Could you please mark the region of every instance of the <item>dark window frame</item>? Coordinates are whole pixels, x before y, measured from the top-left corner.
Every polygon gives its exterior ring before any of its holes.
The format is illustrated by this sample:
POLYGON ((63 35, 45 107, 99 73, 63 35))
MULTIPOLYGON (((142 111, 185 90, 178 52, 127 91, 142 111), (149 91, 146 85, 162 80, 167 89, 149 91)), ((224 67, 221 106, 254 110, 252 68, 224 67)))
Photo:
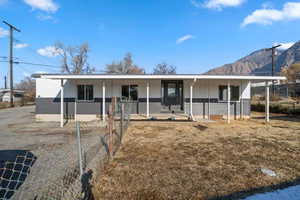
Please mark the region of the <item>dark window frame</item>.
MULTIPOLYGON (((231 92, 231 96, 230 101, 240 101, 240 86, 236 86, 232 85, 230 87, 231 92)), ((223 85, 220 85, 219 88, 219 100, 222 101, 227 101, 227 86, 223 85), (225 97, 223 96, 224 92, 225 90, 225 97)))
POLYGON ((80 101, 94 101, 94 85, 90 84, 79 84, 81 85, 77 85, 77 100, 80 101))
POLYGON ((134 101, 138 101, 138 85, 136 84, 132 84, 134 85, 122 85, 121 88, 121 99, 123 100, 134 101), (125 93, 127 94, 124 94, 125 93))

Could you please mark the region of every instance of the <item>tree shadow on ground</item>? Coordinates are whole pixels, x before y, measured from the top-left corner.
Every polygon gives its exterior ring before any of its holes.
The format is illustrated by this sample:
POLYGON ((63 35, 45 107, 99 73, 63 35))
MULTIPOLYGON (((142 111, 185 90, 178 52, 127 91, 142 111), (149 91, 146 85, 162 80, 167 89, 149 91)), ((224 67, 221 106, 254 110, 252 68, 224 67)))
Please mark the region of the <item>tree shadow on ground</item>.
POLYGON ((252 189, 236 192, 228 195, 222 196, 218 196, 207 199, 209 200, 238 200, 246 198, 255 194, 265 193, 268 192, 272 192, 279 189, 284 189, 288 187, 295 186, 300 184, 300 177, 297 178, 291 181, 288 181, 273 185, 262 187, 252 188, 252 189))
POLYGON ((193 126, 201 131, 203 131, 207 129, 209 127, 205 126, 199 124, 197 125, 193 126))
POLYGON ((130 121, 137 122, 145 122, 150 121, 165 122, 175 122, 173 123, 180 122, 191 122, 191 120, 174 119, 175 120, 167 119, 130 119, 130 121))
POLYGON ((108 136, 108 134, 104 134, 106 135, 101 136, 103 135, 100 136, 100 141, 104 148, 107 156, 108 154, 109 156, 109 148, 107 140, 108 136))
POLYGON ((35 162, 37 158, 34 154, 29 151, 23 150, 0 150, 0 199, 10 199, 19 188, 24 182, 29 174, 31 169, 35 162))

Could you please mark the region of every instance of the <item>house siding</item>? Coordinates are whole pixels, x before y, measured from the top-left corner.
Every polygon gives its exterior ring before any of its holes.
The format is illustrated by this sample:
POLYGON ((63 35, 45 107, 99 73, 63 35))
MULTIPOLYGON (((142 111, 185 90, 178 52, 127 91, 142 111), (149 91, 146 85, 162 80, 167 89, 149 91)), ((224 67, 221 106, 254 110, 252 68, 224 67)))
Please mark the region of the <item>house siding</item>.
MULTIPOLYGON (((209 104, 209 111, 210 115, 227 115, 227 102, 213 102, 208 104, 208 103, 209 102, 204 102, 202 103, 193 103, 193 115, 207 116, 208 114, 208 106, 209 104)), ((232 116, 237 117, 241 115, 241 103, 239 102, 231 102, 230 105, 230 112, 232 116)), ((250 116, 250 111, 251 101, 247 99, 242 101, 243 107, 243 111, 242 115, 245 116, 250 116)), ((187 109, 186 108, 186 113, 189 114, 189 109, 190 103, 186 103, 185 105, 187 109)))
MULTIPOLYGON (((203 116, 207 115, 208 111, 208 102, 210 102, 210 115, 223 115, 227 114, 227 102, 223 102, 219 101, 219 85, 226 85, 228 81, 216 80, 199 80, 195 83, 189 80, 184 80, 184 110, 186 114, 189 114, 190 93, 190 85, 193 84, 193 114, 203 116)), ((94 101, 86 102, 85 101, 77 102, 77 114, 82 115, 102 115, 102 89, 103 81, 99 80, 73 80, 64 82, 64 113, 68 116, 74 116, 75 102, 77 94, 77 84, 90 84, 94 85, 94 101)), ((36 99, 36 115, 56 115, 60 114, 60 80, 54 80, 38 78, 37 80, 36 99)), ((121 98, 121 85, 138 85, 138 102, 131 102, 131 113, 136 114, 146 114, 147 108, 146 90, 147 84, 147 80, 105 80, 106 92, 106 112, 108 111, 112 96, 113 97, 121 98)), ((161 101, 161 80, 149 80, 150 88, 149 108, 150 114, 161 113, 162 108, 161 101)), ((240 81, 236 80, 231 82, 231 85, 240 86, 240 96, 243 100, 243 116, 250 116, 250 81, 240 81)), ((232 115, 239 116, 240 114, 240 101, 236 102, 232 102, 230 107, 232 115)))

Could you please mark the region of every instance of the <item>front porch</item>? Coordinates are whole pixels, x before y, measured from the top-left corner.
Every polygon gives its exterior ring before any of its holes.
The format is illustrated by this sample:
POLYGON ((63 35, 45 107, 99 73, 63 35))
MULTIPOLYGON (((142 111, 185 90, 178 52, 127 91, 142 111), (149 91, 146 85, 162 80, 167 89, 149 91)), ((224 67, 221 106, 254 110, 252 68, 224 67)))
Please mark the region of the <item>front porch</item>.
POLYGON ((178 119, 184 119, 197 120, 195 119, 210 120, 225 119, 229 124, 232 119, 246 119, 250 117, 250 92, 251 82, 260 82, 265 81, 266 85, 266 112, 265 116, 267 123, 269 120, 269 83, 273 80, 283 78, 279 77, 262 77, 240 76, 220 76, 198 75, 92 75, 42 75, 37 80, 38 89, 37 90, 37 108, 36 113, 37 118, 42 119, 46 117, 58 119, 63 127, 65 119, 84 120, 102 119, 105 123, 109 106, 112 102, 114 96, 117 102, 126 102, 131 104, 131 114, 146 119, 163 118, 178 119), (49 95, 45 89, 46 84, 53 92, 49 95))
MULTIPOLYGON (((89 101, 79 100, 75 96, 74 101, 74 114, 71 118, 75 120, 88 121, 95 119, 101 119, 105 122, 109 106, 112 102, 119 103, 125 102, 130 105, 130 111, 133 120, 182 120, 203 121, 226 120, 229 124, 231 120, 240 119, 246 119, 250 118, 250 99, 244 98, 243 93, 249 85, 250 81, 238 81, 202 80, 129 80, 124 81, 116 80, 101 80, 102 96, 95 98, 93 88, 93 98, 89 101), (232 99, 232 87, 238 88, 235 95, 238 99, 232 99), (86 113, 82 113, 82 110, 92 110, 96 115, 86 113), (225 90, 219 91, 222 86, 225 90), (219 96, 223 94, 223 99, 219 96)), ((61 124, 63 127, 63 122, 68 116, 68 105, 65 110, 64 86, 69 82, 61 80, 61 96, 60 100, 61 112, 61 124)), ((75 87, 79 87, 88 80, 76 80, 69 83, 75 87)), ((266 84, 266 96, 269 96, 268 89, 268 84, 266 84)), ((266 111, 266 122, 268 119, 268 108, 266 111)), ((88 85, 95 83, 88 81, 88 85)), ((266 105, 269 100, 269 98, 266 98, 266 105)), ((77 89, 77 97, 80 96, 77 89)))

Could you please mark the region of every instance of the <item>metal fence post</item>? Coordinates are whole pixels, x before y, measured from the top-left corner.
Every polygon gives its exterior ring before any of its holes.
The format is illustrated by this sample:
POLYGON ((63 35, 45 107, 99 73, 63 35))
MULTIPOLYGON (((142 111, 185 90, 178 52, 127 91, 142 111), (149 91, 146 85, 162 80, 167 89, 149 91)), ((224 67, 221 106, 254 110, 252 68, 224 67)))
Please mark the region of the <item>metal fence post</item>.
POLYGON ((80 131, 80 125, 78 121, 76 123, 77 142, 78 148, 77 146, 78 152, 78 156, 79 166, 80 176, 84 175, 83 174, 83 167, 82 156, 81 141, 80 136, 81 138, 80 131))
POLYGON ((112 141, 113 127, 113 108, 111 104, 109 107, 108 122, 108 126, 109 142, 109 155, 111 159, 113 155, 113 145, 112 141))
POLYGON ((74 119, 76 123, 77 120, 77 99, 75 99, 74 108, 74 119))
POLYGON ((121 109, 120 124, 120 143, 121 141, 123 136, 124 128, 123 129, 124 123, 124 103, 121 103, 121 109))

